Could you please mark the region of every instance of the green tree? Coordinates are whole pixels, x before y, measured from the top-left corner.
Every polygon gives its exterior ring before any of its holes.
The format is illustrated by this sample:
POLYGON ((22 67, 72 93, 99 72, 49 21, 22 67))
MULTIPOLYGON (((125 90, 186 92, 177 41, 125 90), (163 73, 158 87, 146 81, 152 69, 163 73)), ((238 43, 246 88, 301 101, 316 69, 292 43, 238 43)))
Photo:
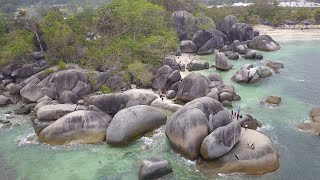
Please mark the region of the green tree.
POLYGON ((88 49, 86 52, 88 61, 94 66, 98 65, 114 65, 126 67, 133 62, 138 61, 150 64, 158 65, 164 54, 172 51, 177 45, 176 35, 174 30, 170 28, 169 21, 166 15, 166 11, 161 7, 146 0, 115 0, 108 4, 107 4, 98 10, 98 19, 97 24, 99 32, 105 36, 94 42, 90 42, 88 45, 88 49))
POLYGON ((320 10, 316 10, 318 11, 315 11, 314 18, 316 24, 319 25, 320 23, 320 10))
POLYGON ((9 33, 4 35, 5 36, 1 39, 0 50, 0 66, 2 67, 8 64, 8 63, 23 62, 27 62, 28 60, 28 55, 34 51, 35 47, 34 48, 33 37, 33 33, 30 32, 25 30, 16 30, 9 33))
POLYGON ((277 7, 273 4, 269 4, 269 3, 263 0, 256 0, 252 8, 253 8, 254 13, 260 17, 260 20, 264 21, 269 20, 267 21, 271 21, 275 13, 277 7))
POLYGON ((44 19, 44 21, 41 27, 41 31, 43 32, 43 37, 48 49, 47 54, 48 59, 52 64, 56 64, 59 60, 64 60, 69 63, 77 60, 77 47, 75 39, 76 39, 76 35, 71 27, 67 23, 62 14, 59 10, 55 9, 51 9, 47 14, 44 19))
POLYGON ((310 17, 310 12, 309 8, 297 8, 297 10, 293 12, 293 17, 296 21, 301 22, 305 20, 308 20, 310 17))

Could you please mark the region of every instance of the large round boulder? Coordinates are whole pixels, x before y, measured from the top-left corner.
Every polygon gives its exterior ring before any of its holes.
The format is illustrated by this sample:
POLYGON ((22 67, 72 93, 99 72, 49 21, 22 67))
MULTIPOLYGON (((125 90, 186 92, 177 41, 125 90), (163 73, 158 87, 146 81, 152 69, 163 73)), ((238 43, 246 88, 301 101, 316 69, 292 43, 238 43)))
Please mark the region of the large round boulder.
POLYGON ((163 61, 162 62, 163 67, 165 65, 167 65, 171 67, 171 69, 175 70, 179 70, 178 64, 175 58, 173 57, 164 57, 163 61))
POLYGON ((206 42, 212 38, 212 36, 210 32, 205 30, 200 30, 202 31, 197 31, 194 35, 192 39, 192 40, 197 46, 197 48, 201 48, 206 42))
POLYGON ((248 83, 249 81, 249 70, 244 68, 241 68, 240 70, 235 73, 235 74, 231 79, 236 82, 239 83, 248 83))
POLYGON ((77 95, 77 94, 72 91, 63 91, 60 96, 59 99, 59 103, 64 104, 76 104, 79 99, 80 99, 77 95))
POLYGON ((222 83, 222 78, 220 74, 216 72, 214 72, 210 74, 206 77, 211 81, 221 81, 222 83))
POLYGON ((216 40, 213 38, 211 38, 211 39, 207 41, 204 45, 197 50, 197 54, 200 55, 208 55, 214 53, 216 47, 215 43, 216 45, 216 40))
POLYGON ((179 85, 179 88, 177 92, 177 99, 182 101, 187 102, 191 101, 197 98, 205 96, 210 91, 209 84, 210 86, 210 81, 205 77, 202 75, 198 73, 190 73, 189 75, 185 77, 179 85))
POLYGON ((37 111, 36 114, 39 121, 49 121, 56 120, 67 114, 77 110, 77 105, 73 104, 51 104, 40 107, 37 111))
POLYGON ((265 78, 271 76, 272 76, 272 71, 268 68, 264 67, 260 67, 260 76, 261 78, 265 78))
POLYGON ((233 43, 234 40, 239 40, 241 42, 249 40, 252 40, 254 38, 253 27, 247 24, 243 23, 235 23, 231 28, 231 34, 230 39, 233 43))
POLYGON ((252 39, 249 43, 249 48, 258 50, 263 51, 275 51, 280 49, 280 44, 275 41, 268 35, 260 35, 252 39))
POLYGON ((187 64, 187 70, 190 71, 196 71, 200 70, 207 69, 209 68, 209 64, 207 63, 200 63, 200 62, 196 60, 192 60, 191 62, 187 64))
POLYGON ((126 107, 132 107, 130 106, 134 104, 139 105, 150 105, 157 97, 158 99, 158 95, 154 94, 152 91, 148 91, 141 89, 131 89, 121 93, 126 96, 129 97, 129 101, 127 102, 126 107))
POLYGON ((231 124, 217 128, 211 134, 206 137, 202 143, 200 152, 202 157, 209 160, 218 158, 228 153, 239 140, 241 131, 241 126, 237 123, 231 123, 231 124))
POLYGON ((196 25, 196 20, 194 16, 188 12, 186 11, 177 11, 172 14, 172 19, 174 26, 175 27, 180 41, 188 39, 191 39, 194 34, 197 30, 196 25))
POLYGON ((238 22, 235 16, 229 15, 227 16, 218 23, 217 28, 218 30, 222 32, 230 39, 231 35, 231 29, 234 24, 238 22))
POLYGON ((232 121, 232 117, 231 113, 225 110, 221 110, 223 111, 219 111, 217 114, 213 115, 210 115, 209 118, 208 125, 209 129, 209 133, 211 133, 215 130, 220 127, 225 126, 231 123, 232 121))
POLYGON ((34 112, 36 112, 42 107, 47 105, 51 105, 58 104, 58 102, 56 101, 42 101, 38 103, 34 108, 34 112))
POLYGON ((214 115, 223 110, 223 106, 218 101, 208 97, 203 97, 194 100, 188 103, 173 114, 167 122, 166 126, 165 133, 173 149, 184 156, 186 159, 194 160, 198 158, 200 154, 200 147, 202 142, 209 133, 208 130, 208 121, 210 114, 214 115))
POLYGON ((230 65, 227 58, 223 52, 220 52, 216 54, 215 57, 215 65, 216 69, 221 70, 228 70, 232 68, 232 67, 231 63, 230 65))
POLYGON ((184 40, 180 42, 180 49, 182 53, 196 53, 198 48, 196 44, 193 41, 189 40, 184 40))
POLYGON ((115 94, 106 94, 90 96, 87 100, 87 104, 89 105, 93 105, 100 109, 102 111, 108 114, 115 114, 122 109, 126 107, 128 100, 129 102, 129 98, 127 95, 118 93, 113 93, 115 94))
POLYGON ((11 83, 6 86, 6 87, 11 95, 15 95, 20 93, 20 91, 22 88, 23 87, 19 84, 11 83))
POLYGON ((168 84, 168 78, 169 76, 173 71, 171 67, 167 65, 165 65, 160 68, 159 69, 156 74, 153 82, 152 88, 155 90, 165 90, 167 88, 168 84))
POLYGON ((260 175, 272 172, 278 169, 280 165, 279 160, 279 156, 278 151, 276 147, 268 137, 261 133, 257 131, 249 129, 246 130, 242 127, 239 142, 234 146, 230 152, 219 158, 215 160, 209 161, 201 160, 197 165, 197 169, 199 169, 202 173, 207 175, 211 174, 226 173, 244 173, 250 175, 260 175))
POLYGON ((139 105, 141 106, 136 106, 124 109, 120 111, 115 115, 108 128, 106 132, 107 135, 106 138, 107 143, 111 145, 124 145, 132 142, 141 137, 147 133, 152 131, 158 128, 166 123, 167 118, 165 114, 151 107, 143 105, 139 105))
POLYGON ((210 17, 204 16, 199 16, 201 17, 196 17, 196 22, 197 30, 206 30, 211 29, 215 27, 215 23, 214 22, 210 17))
POLYGON ((168 83, 171 84, 175 83, 181 80, 182 79, 181 74, 179 70, 174 70, 168 77, 168 83))
POLYGON ((40 141, 53 145, 61 145, 68 144, 73 142, 87 144, 101 143, 105 140, 106 132, 108 126, 112 118, 111 116, 100 112, 92 111, 86 111, 80 110, 82 111, 76 111, 68 114, 64 116, 42 130, 38 137, 40 141))

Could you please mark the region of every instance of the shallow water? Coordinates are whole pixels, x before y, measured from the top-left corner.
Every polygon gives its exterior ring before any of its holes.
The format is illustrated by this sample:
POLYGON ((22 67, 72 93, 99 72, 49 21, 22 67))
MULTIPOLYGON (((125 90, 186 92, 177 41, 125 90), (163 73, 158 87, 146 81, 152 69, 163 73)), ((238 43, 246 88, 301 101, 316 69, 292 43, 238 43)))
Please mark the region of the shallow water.
MULTIPOLYGON (((320 104, 318 96, 320 89, 319 69, 320 41, 297 42, 292 41, 281 43, 282 49, 276 52, 264 53, 264 59, 277 60, 281 61, 285 64, 285 68, 280 74, 276 74, 253 85, 239 85, 230 80, 233 74, 244 64, 250 63, 265 64, 265 61, 258 62, 249 60, 230 61, 235 65, 233 69, 227 72, 221 72, 224 81, 234 84, 237 92, 243 99, 233 105, 235 109, 240 106, 242 112, 251 114, 265 125, 260 130, 269 136, 275 142, 280 153, 280 168, 276 172, 261 176, 247 176, 239 174, 227 175, 221 175, 213 177, 206 177, 196 170, 193 162, 186 160, 171 150, 161 127, 154 133, 146 136, 132 144, 121 148, 111 147, 104 143, 97 145, 74 145, 55 147, 34 142, 27 142, 26 138, 34 133, 30 123, 27 117, 19 116, 15 121, 21 123, 20 126, 9 129, 0 129, 0 179, 57 179, 61 180, 84 179, 96 179, 103 180, 124 179, 133 180, 138 179, 138 170, 142 160, 152 156, 161 156, 169 160, 173 167, 174 173, 164 179, 295 179, 317 179, 320 175, 320 158, 319 153, 320 137, 297 130, 296 125, 301 122, 307 121, 309 112, 312 107, 320 104), (258 103, 270 95, 282 96, 282 101, 279 107, 268 107, 262 106, 258 103)), ((209 61, 212 65, 214 56, 203 56, 202 61, 209 61)), ((200 72, 205 75, 216 70, 211 69, 200 72)), ((0 117, 8 109, 0 108, 0 117)))

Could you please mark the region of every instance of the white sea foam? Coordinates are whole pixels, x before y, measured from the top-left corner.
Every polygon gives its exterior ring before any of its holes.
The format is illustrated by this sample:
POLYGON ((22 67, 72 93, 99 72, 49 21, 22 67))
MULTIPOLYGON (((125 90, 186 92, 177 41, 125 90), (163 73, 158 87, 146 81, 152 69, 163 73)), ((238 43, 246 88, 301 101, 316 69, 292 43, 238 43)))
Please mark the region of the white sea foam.
POLYGON ((263 132, 267 131, 271 131, 274 127, 270 124, 263 124, 265 125, 261 125, 263 126, 259 128, 258 126, 257 130, 263 132))
POLYGON ((182 160, 182 162, 189 166, 192 166, 196 164, 196 159, 195 161, 189 160, 181 156, 180 156, 182 160))
POLYGON ((149 146, 151 146, 153 142, 153 139, 152 139, 148 137, 142 137, 141 139, 144 143, 145 144, 149 146))
POLYGON ((19 147, 20 146, 28 144, 39 144, 39 142, 37 136, 36 137, 35 133, 32 133, 28 134, 29 135, 23 137, 21 136, 18 137, 16 141, 17 141, 19 147))

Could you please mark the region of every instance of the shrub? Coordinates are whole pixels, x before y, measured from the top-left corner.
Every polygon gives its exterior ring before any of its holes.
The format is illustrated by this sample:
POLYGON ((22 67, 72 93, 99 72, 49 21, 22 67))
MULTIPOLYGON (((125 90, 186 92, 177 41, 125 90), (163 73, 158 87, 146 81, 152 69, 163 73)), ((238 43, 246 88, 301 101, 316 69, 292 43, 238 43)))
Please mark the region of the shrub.
POLYGON ((51 74, 55 73, 56 71, 52 69, 46 69, 44 73, 46 75, 44 76, 49 76, 51 74))
POLYGON ((88 80, 90 84, 93 89, 98 89, 98 81, 95 75, 95 72, 93 71, 89 71, 87 74, 88 80))
POLYGON ((59 60, 58 65, 59 70, 63 70, 67 69, 67 65, 64 61, 60 61, 59 60))
POLYGON ((100 88, 103 94, 108 94, 112 93, 112 89, 110 88, 106 85, 102 85, 101 88, 100 88))
POLYGON ((128 71, 134 78, 134 83, 139 86, 147 87, 151 85, 151 81, 153 77, 152 73, 146 69, 144 64, 140 62, 136 62, 131 64, 128 66, 128 71))

